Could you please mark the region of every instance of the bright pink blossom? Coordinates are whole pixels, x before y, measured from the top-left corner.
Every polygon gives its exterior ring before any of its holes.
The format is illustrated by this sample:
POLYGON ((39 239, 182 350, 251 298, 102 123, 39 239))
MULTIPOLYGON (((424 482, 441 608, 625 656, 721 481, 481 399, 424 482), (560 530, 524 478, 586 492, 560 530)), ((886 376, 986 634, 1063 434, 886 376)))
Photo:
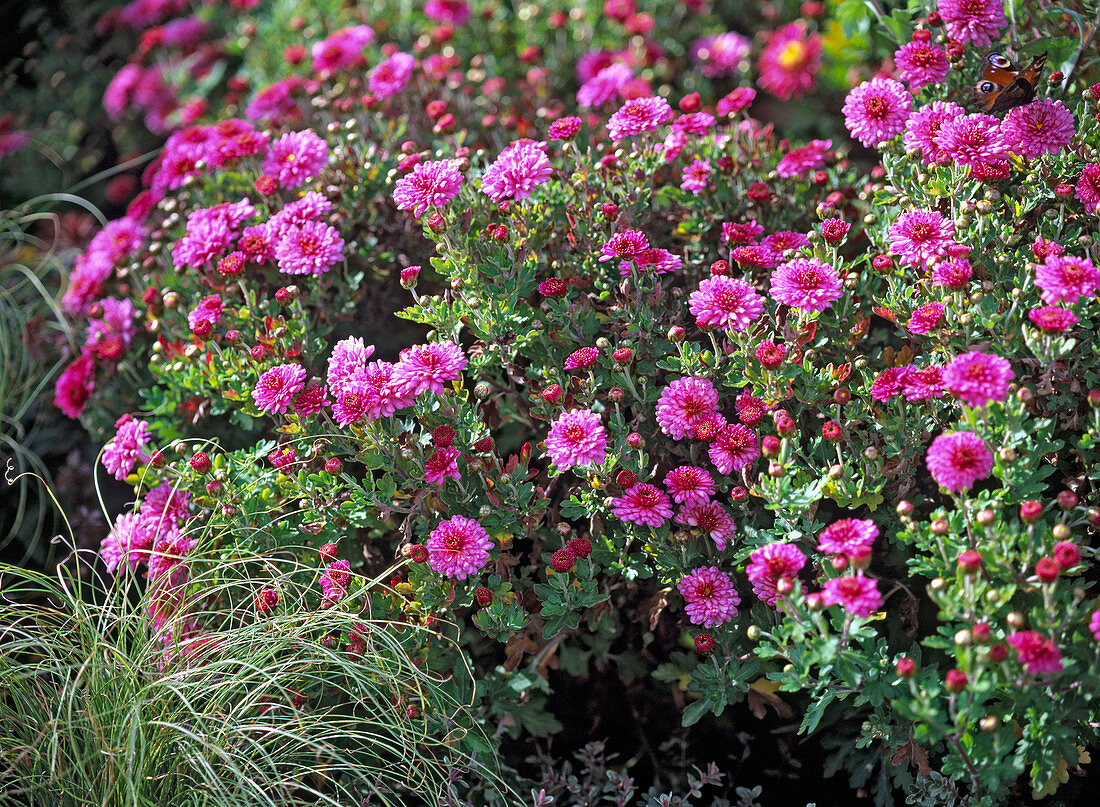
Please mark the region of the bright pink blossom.
POLYGON ((462 580, 479 572, 489 560, 490 552, 495 545, 482 525, 478 521, 458 515, 441 522, 432 533, 426 545, 428 552, 428 563, 431 568, 447 577, 462 580))
POLYGON ((713 628, 723 624, 737 615, 737 607, 740 603, 740 598, 736 591, 730 578, 717 567, 712 566, 696 569, 683 577, 677 587, 685 601, 685 610, 691 622, 707 628, 713 628))

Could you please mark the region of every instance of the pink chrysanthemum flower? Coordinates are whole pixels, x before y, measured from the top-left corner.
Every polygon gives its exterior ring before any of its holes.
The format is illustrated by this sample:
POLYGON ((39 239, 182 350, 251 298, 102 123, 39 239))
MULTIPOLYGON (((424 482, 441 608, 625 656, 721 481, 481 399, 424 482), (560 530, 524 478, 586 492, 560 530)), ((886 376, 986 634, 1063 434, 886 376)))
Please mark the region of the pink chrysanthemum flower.
MULTIPOLYGON (((399 388, 393 382, 396 370, 395 365, 382 361, 376 361, 369 364, 361 373, 357 373, 352 383, 346 388, 338 403, 350 411, 352 402, 347 399, 348 390, 363 396, 361 406, 364 415, 369 421, 391 416, 399 410, 411 405, 416 397, 399 388)), ((334 405, 334 415, 338 411, 334 405)))
POLYGON ((1044 333, 1053 334, 1063 333, 1079 322, 1078 317, 1071 311, 1055 306, 1045 306, 1032 309, 1028 312, 1029 320, 1044 333))
POLYGON ((672 118, 673 114, 666 100, 659 97, 629 99, 608 121, 607 126, 609 135, 614 142, 631 136, 654 131, 672 118))
MULTIPOLYGON (((353 423, 357 423, 365 419, 376 419, 381 416, 380 412, 371 417, 372 399, 372 391, 366 381, 366 371, 362 370, 343 385, 340 392, 336 393, 336 399, 332 407, 333 418, 339 426, 345 427, 353 423)), ((386 364, 387 368, 392 372, 392 365, 386 364)), ((385 378, 388 382, 388 373, 385 378)))
POLYGON ((207 322, 213 325, 220 321, 224 308, 220 295, 215 294, 204 297, 188 314, 188 324, 193 330, 201 322, 207 322))
POLYGON ((692 435, 695 425, 718 411, 718 393, 711 381, 705 378, 685 377, 672 382, 661 392, 656 408, 656 417, 662 432, 671 435, 676 441, 692 435))
POLYGON ((712 628, 723 624, 738 614, 737 607, 740 603, 740 598, 734 587, 731 579, 716 566, 698 568, 683 577, 677 587, 685 601, 685 610, 691 623, 700 625, 707 628, 712 628))
POLYGON ((872 546, 880 531, 871 519, 841 519, 829 525, 819 536, 818 551, 828 554, 858 555, 872 546))
POLYGON ((413 56, 402 52, 396 52, 374 67, 369 73, 369 90, 378 98, 384 100, 395 96, 406 87, 412 75, 416 62, 413 56))
POLYGON ((1063 302, 1073 305, 1083 296, 1088 297, 1092 296, 1100 285, 1100 272, 1089 259, 1060 255, 1052 255, 1036 268, 1035 284, 1042 290, 1041 298, 1047 305, 1063 302))
POLYGON ((189 565, 188 556, 197 543, 197 539, 185 536, 175 525, 171 525, 159 535, 148 557, 149 581, 154 582, 161 578, 160 585, 176 586, 188 572, 189 565))
POLYGON ((772 269, 781 262, 781 257, 761 244, 751 244, 736 247, 731 250, 730 259, 742 267, 772 269))
POLYGON ((327 143, 310 129, 296 132, 289 132, 272 143, 262 169, 264 174, 278 178, 281 188, 296 188, 317 176, 326 164, 329 152, 327 143))
POLYGON ((138 459, 142 458, 142 449, 150 440, 148 425, 145 421, 135 419, 126 414, 119 422, 116 434, 107 444, 103 451, 102 464, 116 479, 123 480, 133 469, 138 459))
POLYGON ((1094 611, 1090 619, 1089 629, 1095 641, 1100 642, 1100 608, 1099 610, 1094 611))
POLYGON ((796 546, 787 543, 778 542, 764 545, 750 554, 750 562, 746 570, 748 578, 753 585, 754 592, 761 601, 770 606, 775 607, 778 598, 777 583, 782 578, 794 579, 805 564, 807 558, 796 546))
POLYGON ((981 114, 973 114, 955 117, 943 122, 935 138, 935 144, 944 157, 960 165, 972 166, 982 166, 998 159, 1007 152, 1008 147, 1001 131, 1000 120, 993 116, 981 114))
POLYGON ((901 83, 892 79, 877 77, 859 85, 849 92, 842 110, 845 116, 845 124, 851 134, 864 146, 871 147, 892 139, 903 131, 912 106, 912 97, 901 83))
POLYGON ((1011 109, 1001 123, 1001 132, 1007 148, 1017 155, 1034 158, 1047 153, 1057 154, 1069 144, 1075 133, 1073 114, 1066 109, 1059 100, 1045 99, 1011 109))
POLYGON ((822 45, 820 35, 808 33, 806 24, 799 20, 783 26, 771 33, 758 61, 758 86, 782 100, 803 95, 814 88, 821 63, 822 45))
POLYGON ((301 418, 320 413, 332 403, 327 396, 328 388, 324 385, 311 385, 302 390, 295 399, 294 410, 301 418))
POLYGON ((274 254, 281 272, 289 274, 322 274, 344 259, 343 249, 346 243, 334 227, 319 221, 309 221, 298 225, 290 225, 285 231, 275 248, 274 254))
POLYGON ((627 489, 622 496, 612 500, 611 510, 614 515, 623 521, 659 529, 672 516, 673 510, 671 502, 666 494, 654 485, 646 483, 638 483, 627 489))
POLYGON ((875 580, 867 578, 861 575, 845 576, 831 579, 826 582, 822 591, 822 600, 826 606, 839 604, 849 613, 865 619, 882 606, 882 599, 875 580))
POLYGON ((734 402, 738 417, 746 426, 753 427, 763 418, 767 410, 766 401, 752 394, 747 386, 737 397, 734 402))
POLYGON ((692 134, 700 136, 707 135, 714 127, 717 121, 709 112, 693 112, 684 114, 674 120, 671 127, 674 132, 692 134))
POLYGON ((870 390, 872 399, 876 401, 886 401, 901 392, 906 376, 910 371, 910 367, 891 367, 881 372, 872 383, 870 390))
POLYGON ((628 259, 633 258, 649 248, 648 240, 644 233, 636 230, 627 230, 614 234, 601 248, 601 254, 598 260, 602 262, 617 258, 622 259, 628 259))
POLYGON ((708 472, 704 469, 692 466, 680 466, 665 475, 663 482, 676 503, 688 506, 706 504, 714 494, 716 489, 714 481, 708 472))
POLYGON ((751 244, 764 233, 764 227, 755 221, 749 221, 744 223, 722 222, 722 228, 723 240, 730 244, 751 244))
POLYGON ((711 172, 711 166, 708 161, 696 159, 688 166, 683 169, 680 188, 687 191, 697 194, 706 189, 711 172))
POLYGON ((1061 245, 1054 241, 1046 240, 1041 236, 1037 236, 1031 245, 1031 249, 1036 261, 1041 263, 1046 261, 1047 257, 1063 255, 1065 251, 1061 245))
POLYGON ((449 578, 463 580, 470 576, 475 575, 485 566, 495 545, 484 528, 478 521, 461 516, 455 516, 442 522, 431 532, 431 536, 426 545, 428 552, 428 563, 431 568, 449 578))
POLYGON ((597 109, 606 103, 619 97, 621 90, 634 79, 633 72, 627 65, 620 63, 615 63, 605 67, 584 82, 577 92, 577 105, 583 109, 597 109))
POLYGON ((108 573, 113 573, 123 565, 135 570, 137 565, 147 559, 151 543, 149 533, 141 529, 138 514, 128 514, 119 515, 108 535, 101 542, 100 555, 104 559, 108 573))
POLYGON ((1063 664, 1060 651, 1056 643, 1049 638, 1035 631, 1021 631, 1010 634, 1006 641, 1016 649, 1020 663, 1024 666, 1026 673, 1030 675, 1054 674, 1063 671, 1063 664))
POLYGON ((423 9, 425 16, 436 22, 442 22, 457 28, 462 25, 470 18, 470 8, 466 0, 428 0, 424 4, 423 9))
POLYGON ((353 66, 360 57, 364 48, 374 40, 374 31, 366 25, 360 25, 343 29, 318 42, 314 43, 311 49, 312 67, 315 72, 328 71, 332 72, 347 67, 353 66))
POLYGON ((630 260, 621 261, 619 267, 620 275, 626 277, 630 275, 633 266, 640 270, 651 271, 655 274, 663 274, 679 271, 682 266, 682 259, 666 250, 657 248, 649 248, 637 254, 630 260))
POLYGON ((256 210, 246 198, 237 203, 224 203, 214 207, 196 210, 189 214, 185 236, 173 245, 172 257, 174 264, 200 268, 216 257, 226 252, 236 237, 237 231, 242 223, 256 214, 256 210))
POLYGON ((520 201, 529 198, 535 187, 548 181, 553 173, 551 165, 545 153, 545 143, 528 140, 520 140, 506 147, 497 159, 486 170, 482 178, 481 190, 496 203, 510 197, 520 201))
POLYGON ((464 178, 453 161, 446 160, 419 163, 405 176, 396 181, 393 193, 393 198, 399 210, 409 210, 418 217, 430 208, 441 209, 458 194, 464 178))
POLYGON ((776 167, 776 173, 783 178, 788 178, 805 175, 812 171, 824 167, 826 154, 832 147, 832 140, 813 140, 808 145, 793 149, 781 158, 776 167))
POLYGON ((946 52, 929 41, 920 41, 914 40, 901 47, 894 55, 894 61, 902 80, 908 83, 911 90, 916 91, 927 85, 943 81, 949 72, 950 64, 946 52))
POLYGON ((781 257, 787 251, 798 251, 807 246, 809 242, 806 234, 792 231, 779 231, 762 238, 760 246, 781 257))
POLYGON ((461 347, 451 342, 433 342, 408 348, 401 350, 399 362, 395 365, 391 383, 398 392, 405 396, 414 397, 427 390, 435 394, 443 394, 445 390, 445 383, 459 378, 468 361, 461 347))
POLYGON ((943 322, 945 309, 944 303, 932 302, 924 305, 914 310, 907 324, 908 331, 917 335, 926 335, 940 326, 943 322))
POLYGON ((934 286, 944 287, 954 290, 960 290, 966 287, 972 276, 973 272, 969 262, 965 257, 953 260, 943 261, 935 265, 932 271, 932 281, 934 286))
POLYGON ((919 369, 911 366, 904 368, 906 372, 903 378, 901 391, 907 401, 922 401, 942 397, 946 392, 943 381, 943 368, 937 365, 929 365, 919 369))
POLYGON ((947 157, 937 144, 936 139, 942 126, 949 121, 965 115, 963 108, 951 102, 935 101, 930 104, 913 111, 908 117, 903 136, 903 144, 907 150, 916 149, 920 151, 922 164, 929 165, 945 161, 947 157))
POLYGON ((607 433, 602 425, 600 415, 589 410, 575 410, 561 414, 551 426, 545 442, 548 455, 555 466, 560 469, 589 464, 602 465, 607 455, 607 433))
POLYGON ((689 300, 689 310, 696 318, 698 327, 723 328, 736 332, 745 331, 753 321, 759 318, 764 309, 764 298, 747 282, 725 276, 715 276, 702 281, 698 289, 691 294, 689 300))
POLYGON ((566 116, 557 119, 550 125, 547 135, 550 140, 569 140, 573 138, 579 130, 582 120, 579 116, 566 116))
POLYGON ((329 565, 320 579, 322 590, 322 601, 323 607, 338 603, 346 596, 351 577, 350 568, 350 562, 346 560, 338 560, 329 565))
POLYGON ((997 355, 972 351, 954 357, 944 370, 943 381, 946 388, 969 406, 980 407, 992 402, 1001 402, 1007 397, 1009 383, 1015 378, 1009 361, 997 355))
POLYGON ((123 351, 129 348, 136 330, 133 322, 136 312, 132 302, 128 299, 124 300, 109 297, 99 301, 102 308, 102 315, 88 324, 86 331, 85 347, 90 348, 100 357, 104 357, 104 351, 110 352, 112 346, 123 351))
POLYGON ((777 267, 773 272, 771 278, 771 296, 779 302, 800 310, 820 313, 843 295, 843 285, 838 273, 834 268, 816 259, 810 258, 796 258, 777 267))
POLYGON ((1094 212, 1096 207, 1100 202, 1100 163, 1092 163, 1085 166, 1079 179, 1075 186, 1075 197, 1083 203, 1090 212, 1094 212))
POLYGON ((717 102, 715 112, 720 117, 724 117, 733 113, 738 112, 748 107, 755 100, 756 94, 756 90, 748 87, 738 87, 733 90, 722 98, 717 102))
POLYGON ((261 411, 275 413, 284 413, 292 403, 295 395, 305 387, 306 371, 298 364, 283 364, 269 369, 262 375, 252 392, 252 396, 257 406, 261 411))
POLYGON ((926 464, 935 481, 942 487, 953 493, 958 493, 970 487, 976 482, 987 477, 993 468, 993 455, 982 439, 971 432, 945 432, 935 438, 926 455, 926 464))
POLYGON ((1000 32, 1007 24, 1004 9, 1004 0, 939 0, 938 10, 945 24, 947 32, 951 39, 981 47, 989 46, 1000 36, 1000 32))
POLYGON ((335 395, 341 393, 349 381, 356 373, 366 367, 366 362, 373 354, 376 348, 372 345, 365 345, 364 340, 356 337, 347 337, 335 346, 329 359, 327 377, 328 385, 335 395))
POLYGON ((715 78, 737 74, 740 64, 749 54, 752 45, 748 38, 734 31, 698 38, 691 46, 692 57, 699 66, 702 73, 709 78, 715 78))
POLYGON ((576 369, 584 369, 590 367, 598 361, 600 354, 599 349, 589 346, 580 348, 568 356, 563 364, 563 368, 567 370, 576 369))
POLYGON ((712 462, 720 473, 729 475, 734 472, 739 472, 751 466, 762 454, 757 436, 752 430, 742 424, 733 424, 726 426, 708 446, 708 453, 712 462))
POLYGON ((903 263, 916 267, 926 268, 930 261, 940 259, 946 256, 948 247, 954 243, 954 222, 937 211, 920 209, 915 209, 900 216, 897 221, 890 225, 888 233, 891 240, 890 253, 900 256, 903 263))
POLYGON ((458 468, 457 459, 460 453, 458 449, 453 446, 447 446, 438 449, 429 457, 425 464, 424 480, 429 483, 443 486, 447 478, 462 479, 458 468))
POLYGON ((696 528, 705 533, 712 539, 719 550, 726 550, 727 540, 736 530, 736 526, 733 520, 722 506, 715 502, 707 502, 682 507, 674 519, 676 523, 696 528))

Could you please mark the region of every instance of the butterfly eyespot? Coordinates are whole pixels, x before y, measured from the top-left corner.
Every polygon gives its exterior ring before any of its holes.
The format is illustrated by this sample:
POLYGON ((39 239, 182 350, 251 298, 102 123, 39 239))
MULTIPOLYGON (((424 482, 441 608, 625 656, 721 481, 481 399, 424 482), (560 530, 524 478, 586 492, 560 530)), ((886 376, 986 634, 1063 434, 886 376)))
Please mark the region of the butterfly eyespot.
POLYGON ((978 83, 977 88, 980 92, 984 93, 988 93, 992 92, 996 89, 996 85, 990 81, 983 81, 978 83))
POLYGON ((992 65, 999 68, 1008 70, 1012 68, 1012 62, 1001 54, 997 53, 991 53, 988 58, 988 62, 992 65))

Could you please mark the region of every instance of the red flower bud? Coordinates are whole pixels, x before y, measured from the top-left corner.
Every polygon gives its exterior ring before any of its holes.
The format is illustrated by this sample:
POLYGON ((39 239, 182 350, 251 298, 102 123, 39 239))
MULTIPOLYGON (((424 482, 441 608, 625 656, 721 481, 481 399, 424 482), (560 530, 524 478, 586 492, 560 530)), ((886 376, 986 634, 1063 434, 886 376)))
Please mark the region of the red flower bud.
POLYGON ((700 633, 694 637, 693 642, 696 651, 701 654, 707 654, 711 652, 715 645, 715 638, 709 633, 700 633))
POLYGON ((580 537, 575 537, 568 542, 567 547, 573 554, 576 558, 586 558, 590 556, 592 551, 592 544, 588 539, 580 537))
POLYGON ((573 568, 575 563, 575 557, 570 549, 564 548, 553 553, 551 560, 551 565, 553 569, 559 572, 565 572, 573 568))
POLYGON ((201 475, 204 475, 210 471, 212 467, 212 463, 210 458, 207 453, 200 451, 193 455, 189 464, 192 469, 201 475))
POLYGON ((908 657, 901 657, 896 662, 895 667, 898 676, 904 679, 912 678, 918 672, 918 665, 914 660, 908 657))
POLYGON ((952 693, 957 693, 962 691, 968 686, 968 676, 962 671, 957 669, 953 669, 948 671, 945 677, 945 685, 947 690, 952 693))

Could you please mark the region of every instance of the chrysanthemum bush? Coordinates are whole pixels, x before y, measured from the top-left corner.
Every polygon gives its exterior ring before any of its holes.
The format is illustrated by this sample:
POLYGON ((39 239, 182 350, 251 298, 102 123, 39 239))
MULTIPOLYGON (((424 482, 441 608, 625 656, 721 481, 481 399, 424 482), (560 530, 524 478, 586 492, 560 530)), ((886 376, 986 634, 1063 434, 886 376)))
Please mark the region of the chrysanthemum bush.
MULTIPOLYGON (((1060 39, 1036 99, 999 117, 976 112, 969 97, 986 45, 1010 30, 998 7, 943 3, 937 12, 894 16, 895 71, 853 87, 841 112, 853 142, 788 143, 751 116, 754 90, 744 85, 705 107, 698 96, 608 98, 603 116, 548 115, 521 138, 483 149, 466 147, 462 127, 425 126, 406 87, 378 107, 342 103, 339 85, 318 90, 300 119, 190 127, 173 135, 141 201, 98 236, 77 267, 65 303, 88 332, 84 350, 57 383, 58 405, 107 431, 103 468, 134 486, 137 502, 102 542, 107 567, 146 577, 152 628, 172 636, 204 627, 193 611, 207 557, 271 550, 273 558, 234 583, 239 619, 263 621, 274 608, 321 615, 365 597, 394 622, 432 630, 423 664, 440 675, 470 663, 478 676, 477 711, 498 737, 554 733, 561 717, 546 710, 553 664, 577 680, 613 662, 624 679, 645 676, 652 697, 681 702, 684 726, 721 718, 739 700, 797 708, 800 733, 828 726, 845 740, 835 762, 889 805, 893 786, 926 795, 943 780, 963 803, 1000 804, 1020 782, 1048 794, 1096 741, 1100 606, 1090 590, 1096 526, 1096 443, 1100 436, 1100 365, 1088 335, 1096 314, 1098 110, 1094 57, 1060 39), (425 327, 424 341, 383 356, 373 343, 391 324, 354 318, 363 288, 388 274, 408 295, 397 316, 425 327), (288 603, 279 553, 307 536, 308 593, 288 603), (867 175, 847 157, 857 141, 881 159, 867 175), (386 571, 387 586, 361 581, 386 571)), ((793 28, 769 58, 789 73, 815 51, 793 28)), ((781 98, 799 91, 805 74, 765 78, 764 55, 758 87, 781 98)), ((399 83, 408 63, 396 61, 379 80, 399 83)), ((337 641, 352 658, 363 649, 352 632, 337 641)), ((1030 18, 1055 33, 1068 22, 1030 18)))

